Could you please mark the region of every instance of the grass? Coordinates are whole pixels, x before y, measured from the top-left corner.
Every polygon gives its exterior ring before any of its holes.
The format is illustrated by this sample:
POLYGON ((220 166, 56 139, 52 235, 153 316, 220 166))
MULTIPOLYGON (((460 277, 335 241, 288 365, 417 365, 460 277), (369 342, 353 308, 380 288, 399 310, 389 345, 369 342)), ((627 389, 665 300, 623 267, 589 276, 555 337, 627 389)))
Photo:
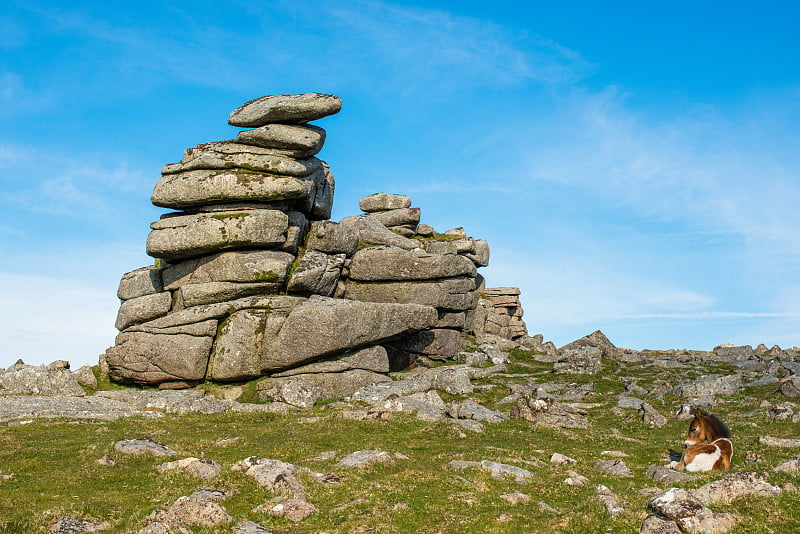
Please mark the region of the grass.
MULTIPOLYGON (((585 400, 600 405, 589 409, 589 429, 561 430, 534 428, 524 420, 485 425, 485 433, 460 432, 446 422, 424 422, 405 414, 395 414, 390 421, 350 421, 335 417, 336 410, 323 406, 286 415, 262 414, 169 415, 156 419, 138 417, 109 422, 83 423, 41 420, 22 425, 0 427, 0 471, 15 474, 10 480, 0 479, 0 532, 45 533, 63 515, 109 521, 115 532, 138 532, 153 509, 165 507, 202 486, 225 490, 230 496, 222 503, 238 522, 249 518, 282 533, 429 533, 636 532, 648 513, 647 499, 639 490, 660 486, 645 475, 647 465, 665 463, 669 448, 679 449, 688 424, 671 417, 664 428, 647 428, 632 410, 617 410, 615 395, 624 391, 623 377, 636 379, 646 387, 656 380, 677 381, 709 371, 653 368, 605 361, 603 375, 553 375, 552 364, 535 362, 531 354, 518 352, 511 374, 475 382, 493 387, 477 390, 472 397, 487 406, 508 412, 510 405, 493 404, 508 394, 509 382, 594 382, 596 392, 585 400), (341 485, 324 485, 304 476, 309 499, 321 512, 297 524, 250 510, 275 496, 241 473, 229 471, 234 463, 252 455, 279 459, 342 477, 341 485), (156 473, 154 467, 167 459, 148 456, 125 456, 113 449, 116 440, 150 436, 186 456, 213 458, 223 466, 222 476, 206 483, 179 472, 156 473), (510 477, 497 480, 481 468, 452 472, 447 466, 451 460, 493 460, 528 469, 536 476, 521 486, 510 477), (346 454, 361 449, 377 449, 409 457, 359 470, 339 467, 335 463, 346 454), (622 451, 635 476, 620 479, 600 472, 594 463, 609 457, 602 451, 622 451), (615 493, 626 512, 612 521, 596 497, 595 485, 604 484, 615 493), (576 487, 562 484, 570 468, 589 478, 588 486, 576 487), (555 466, 548 461, 554 451, 578 460, 575 466, 555 466), (517 491, 530 495, 530 501, 512 506, 500 496, 517 491), (330 449, 338 452, 337 459, 313 463, 309 459, 330 449), (113 466, 100 465, 95 461, 107 453, 118 462, 113 466), (223 446, 214 445, 218 440, 235 437, 239 439, 223 446), (558 510, 558 514, 540 509, 540 501, 558 510), (317 422, 303 422, 309 415, 318 417, 317 422)), ((732 429, 736 451, 732 471, 753 470, 767 472, 799 451, 760 446, 758 436, 799 437, 796 423, 768 420, 761 402, 784 402, 774 386, 764 386, 724 399, 713 409, 732 429), (764 455, 764 462, 752 467, 743 463, 746 450, 764 455)), ((736 514, 740 522, 735 532, 800 532, 799 493, 785 493, 773 498, 746 498, 711 509, 736 514)), ((646 397, 662 414, 671 414, 683 399, 646 397)), ((693 489, 720 477, 720 473, 707 473, 679 486, 693 489)), ((797 475, 770 473, 771 484, 800 483, 797 475)), ((231 525, 215 528, 192 528, 197 533, 230 533, 231 525)))

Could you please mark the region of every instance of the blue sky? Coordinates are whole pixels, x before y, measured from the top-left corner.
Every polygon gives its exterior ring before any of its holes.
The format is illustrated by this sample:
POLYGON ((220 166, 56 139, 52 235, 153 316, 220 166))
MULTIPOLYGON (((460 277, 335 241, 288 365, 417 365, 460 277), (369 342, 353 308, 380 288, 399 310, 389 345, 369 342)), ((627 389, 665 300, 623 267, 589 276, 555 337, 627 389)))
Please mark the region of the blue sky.
POLYGON ((492 265, 482 270, 490 286, 520 286, 528 329, 560 345, 601 328, 618 347, 710 349, 718 343, 800 345, 800 51, 797 37, 800 12, 788 2, 442 2, 320 1, 138 2, 134 11, 122 2, 6 0, 0 7, 0 315, 4 330, 0 368, 22 358, 30 364, 68 358, 74 365, 93 362, 114 341, 118 280, 123 273, 151 263, 143 250, 150 223, 163 213, 148 202, 162 164, 178 161, 185 147, 233 137, 237 130, 225 124, 230 110, 261 95, 312 91, 338 94, 344 100, 341 114, 317 122, 329 132, 321 157, 329 162, 337 180, 333 220, 358 213, 357 198, 378 191, 408 194, 429 224, 441 231, 457 226, 491 243, 492 265))

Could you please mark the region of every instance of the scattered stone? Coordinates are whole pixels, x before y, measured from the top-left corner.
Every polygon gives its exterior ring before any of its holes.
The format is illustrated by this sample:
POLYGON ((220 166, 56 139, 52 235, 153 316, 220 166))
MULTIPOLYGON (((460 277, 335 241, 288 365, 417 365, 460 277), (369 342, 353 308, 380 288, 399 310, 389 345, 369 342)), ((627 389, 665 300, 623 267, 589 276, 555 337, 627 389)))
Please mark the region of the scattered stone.
POLYGON ((319 462, 320 461, 327 461, 335 459, 338 453, 333 450, 329 451, 324 451, 306 460, 307 461, 319 462))
POLYGON ((596 374, 602 370, 602 350, 593 346, 581 346, 561 351, 559 358, 554 364, 554 372, 560 374, 596 374))
POLYGON ((538 509, 541 511, 552 514, 556 515, 560 514, 559 510, 556 509, 546 503, 542 501, 540 501, 537 505, 538 509))
POLYGON ((160 509, 155 509, 148 517, 149 523, 137 533, 140 534, 193 534, 192 530, 185 525, 173 513, 160 509))
POLYGON ((119 452, 125 454, 151 454, 155 456, 168 456, 177 455, 178 453, 155 440, 151 438, 137 438, 139 439, 121 440, 115 443, 114 448, 119 452))
POLYGON ((69 516, 64 516, 50 528, 51 534, 68 534, 82 532, 96 532, 108 530, 112 527, 109 522, 98 522, 86 519, 80 519, 69 516))
POLYGON ((763 445, 774 447, 787 448, 800 448, 800 439, 779 438, 775 437, 767 436, 759 436, 759 443, 763 445))
POLYGON ((590 481, 585 477, 574 471, 567 471, 568 477, 563 482, 568 485, 579 486, 584 486, 590 481))
POLYGON ((500 479, 505 475, 511 475, 515 477, 517 483, 524 483, 526 479, 534 477, 533 473, 527 470, 518 467, 487 460, 479 462, 472 461, 454 460, 449 463, 448 467, 453 470, 460 470, 477 467, 481 467, 490 471, 493 478, 500 479))
POLYGON ((772 406, 767 412, 767 416, 773 421, 779 421, 791 419, 795 412, 794 413, 795 404, 790 402, 785 402, 772 405, 772 406))
POLYGON ((646 472, 647 476, 658 482, 671 484, 694 480, 695 477, 686 473, 677 471, 661 465, 652 464, 647 467, 646 472))
POLYGON ((603 472, 614 476, 623 477, 630 477, 634 475, 631 470, 623 460, 619 459, 614 459, 610 460, 601 460, 596 463, 596 467, 603 472))
POLYGON ((747 451, 745 457, 745 461, 747 464, 754 465, 760 463, 764 461, 764 456, 760 454, 753 451, 747 451))
POLYGON ((234 527, 233 534, 271 534, 273 531, 266 527, 260 524, 247 520, 248 521, 243 521, 234 527))
POLYGON ((512 505, 516 505, 520 503, 524 503, 529 502, 531 498, 529 495, 517 491, 509 494, 501 494, 499 497, 507 501, 512 505))
POLYGON ((742 379, 741 375, 736 374, 727 376, 715 375, 702 376, 691 382, 680 384, 668 392, 674 396, 697 399, 705 397, 713 397, 720 394, 729 395, 733 395, 739 393, 742 388, 742 379))
POLYGON ((616 519, 618 515, 625 511, 623 507, 619 505, 617 498, 609 488, 603 485, 599 485, 596 487, 597 499, 604 505, 612 520, 616 519))
POLYGON ((200 490, 191 495, 181 497, 170 507, 168 511, 184 524, 190 526, 206 526, 210 527, 233 522, 233 517, 229 514, 225 508, 214 500, 224 498, 224 493, 215 491, 204 490, 200 490))
POLYGON ((761 473, 744 471, 742 472, 726 474, 722 479, 709 483, 691 492, 693 496, 705 505, 721 502, 728 503, 740 497, 747 496, 774 496, 780 493, 781 489, 777 486, 772 485, 767 482, 767 474, 761 473))
POLYGON ((540 425, 553 428, 579 428, 584 429, 588 427, 588 422, 585 411, 575 408, 563 403, 559 403, 549 398, 536 398, 528 394, 521 394, 516 404, 511 410, 510 419, 524 419, 532 422, 536 425, 540 425))
POLYGON ((676 522, 682 531, 691 532, 701 532, 720 533, 727 532, 734 527, 737 521, 734 515, 730 514, 715 513, 703 505, 704 504, 685 490, 672 488, 651 499, 648 504, 659 513, 676 522))
POLYGON ((391 455, 387 452, 375 450, 363 450, 350 453, 339 461, 337 465, 344 467, 359 468, 363 468, 375 463, 393 463, 394 461, 391 455))
POLYGON ((773 468, 773 472, 795 472, 800 471, 800 455, 798 455, 789 460, 785 461, 773 468))
POLYGON ((509 514, 505 513, 498 515, 497 520, 498 522, 505 523, 513 521, 513 516, 509 514))
POLYGON ((170 470, 181 470, 192 476, 206 480, 216 478, 221 472, 221 467, 214 461, 210 459, 202 459, 190 457, 180 460, 157 465, 155 470, 161 473, 170 470))
POLYGON ((557 465, 572 465, 578 462, 574 459, 566 456, 559 453, 553 453, 550 458, 550 463, 557 465))
POLYGON ((94 390, 98 390, 98 384, 97 379, 90 365, 84 365, 74 372, 73 375, 78 383, 79 385, 87 387, 94 390))
POLYGON ((318 509, 313 504, 301 499, 288 499, 277 504, 268 510, 271 515, 278 517, 284 517, 296 523, 303 520, 311 515, 318 513, 318 509))
POLYGON ((654 408, 646 402, 642 402, 639 408, 639 413, 644 424, 660 428, 666 425, 667 419, 654 408))
POLYGON ((639 534, 681 534, 681 530, 675 521, 658 514, 650 514, 645 519, 639 531, 639 534))
POLYGON ((103 465, 112 466, 116 465, 116 461, 110 456, 108 455, 104 455, 104 456, 97 460, 96 463, 103 465))
POLYGON ((600 451, 600 456, 605 456, 613 458, 622 458, 629 457, 629 455, 623 451, 611 450, 600 451))
POLYGON ((456 419, 471 419, 477 421, 496 423, 508 420, 508 416, 504 414, 487 408, 470 399, 460 401, 460 400, 449 403, 445 409, 446 414, 456 419))

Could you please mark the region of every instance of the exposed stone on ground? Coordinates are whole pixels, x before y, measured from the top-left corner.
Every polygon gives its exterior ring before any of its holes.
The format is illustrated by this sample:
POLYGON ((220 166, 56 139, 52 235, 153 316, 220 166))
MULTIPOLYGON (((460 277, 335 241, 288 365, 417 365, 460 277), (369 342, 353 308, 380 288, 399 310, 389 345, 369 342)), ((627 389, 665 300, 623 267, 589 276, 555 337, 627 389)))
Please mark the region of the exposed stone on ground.
POLYGON ((795 472, 800 471, 800 455, 797 455, 789 460, 785 461, 773 468, 773 472, 795 472))
POLYGON ((646 469, 646 475, 657 482, 673 484, 674 483, 684 482, 693 480, 695 477, 686 473, 677 471, 661 465, 651 464, 646 469))
POLYGON ((585 411, 570 406, 564 403, 560 403, 548 398, 536 398, 528 394, 523 394, 511 410, 510 419, 524 419, 532 422, 537 425, 555 428, 588 428, 588 423, 585 411))
POLYGON ((525 503, 529 502, 531 498, 530 495, 516 491, 509 494, 501 494, 500 497, 508 502, 512 505, 516 505, 521 503, 525 503))
POLYGON ((171 456, 179 454, 175 451, 170 449, 166 446, 151 438, 138 438, 136 439, 129 439, 121 440, 115 443, 114 448, 119 452, 125 454, 151 454, 155 456, 171 456))
POLYGON ((619 459, 613 459, 609 460, 601 460, 596 463, 596 467, 601 471, 608 474, 620 477, 630 477, 634 475, 631 470, 623 460, 619 459))
POLYGON ((619 504, 618 499, 610 489, 603 485, 596 486, 597 498, 605 507, 612 520, 616 519, 618 515, 619 515, 625 511, 623 507, 619 504))
POLYGON ((659 513, 676 522, 682 531, 691 532, 698 532, 721 533, 727 532, 734 527, 737 521, 734 515, 730 514, 716 513, 704 506, 702 502, 685 490, 672 488, 661 494, 651 499, 648 504, 659 513))
POLYGON ((505 414, 487 408, 470 399, 466 400, 459 400, 449 403, 445 409, 445 413, 449 416, 456 419, 471 419, 477 421, 496 423, 509 419, 505 414))
POLYGON ((175 515, 165 510, 160 509, 156 509, 147 518, 150 522, 137 533, 140 534, 192 534, 192 530, 188 527, 175 515))
POLYGON ((559 453, 553 453, 550 458, 550 463, 557 465, 572 465, 578 462, 574 459, 559 453))
POLYGON ((726 474, 722 479, 711 482, 691 492, 694 497, 706 505, 714 503, 729 503, 738 498, 746 496, 777 496, 781 491, 780 487, 767 483, 767 474, 744 471, 726 474))
POLYGON ((233 530, 233 534, 270 534, 274 531, 258 523, 252 521, 246 520, 248 521, 243 521, 235 526, 233 530))
POLYGON ((168 510, 168 513, 174 516, 184 525, 210 527, 233 522, 233 518, 223 506, 215 501, 225 498, 225 493, 215 490, 201 489, 188 496, 179 497, 168 510))
POLYGON ((342 458, 338 463, 338 466, 354 468, 363 468, 375 463, 394 463, 393 456, 386 452, 375 450, 363 450, 351 453, 342 458))
POLYGON ((563 482, 568 485, 578 486, 582 486, 586 485, 589 481, 586 477, 574 471, 571 470, 567 472, 568 476, 563 482))
POLYGON ((662 415, 654 408, 646 402, 642 402, 639 408, 639 413, 644 424, 660 428, 667 424, 667 418, 662 415))
POLYGON ((682 530, 678 526, 676 522, 664 516, 657 514, 650 514, 645 519, 639 531, 639 534, 680 534, 682 530))
POLYGON ((514 477, 517 483, 522 483, 536 475, 525 469, 510 465, 492 461, 484 460, 479 462, 474 461, 453 460, 447 466, 452 470, 458 471, 471 468, 482 468, 488 470, 494 479, 502 479, 504 475, 510 475, 514 477))
POLYGON ((692 398, 713 397, 720 394, 728 395, 732 395, 741 391, 742 385, 741 375, 736 374, 727 376, 713 375, 703 376, 690 382, 680 384, 668 392, 675 396, 686 398, 692 398))
POLYGON ((763 445, 774 447, 787 448, 800 448, 800 439, 784 438, 780 438, 768 436, 759 436, 759 443, 763 445))
POLYGON ((562 350, 558 359, 554 365, 554 372, 561 374, 596 374, 602 370, 602 365, 601 361, 602 353, 601 349, 591 346, 581 346, 578 347, 562 350))
POLYGON ((81 519, 70 516, 61 517, 51 528, 50 531, 53 534, 68 534, 82 532, 96 532, 110 530, 111 524, 107 522, 99 522, 87 519, 81 519))
POLYGON ((16 363, 4 370, 0 370, 0 396, 9 395, 55 395, 82 396, 86 394, 76 379, 75 375, 69 371, 69 362, 59 361, 46 365, 35 366, 26 364, 19 359, 16 363))
POLYGON ((206 480, 216 478, 221 472, 221 467, 213 460, 205 458, 198 458, 190 457, 172 462, 168 462, 155 467, 158 472, 164 472, 170 470, 180 470, 192 476, 206 480))
POLYGON ((561 354, 572 349, 588 346, 595 347, 599 349, 603 357, 610 359, 616 359, 619 349, 607 338, 603 332, 598 330, 593 333, 569 343, 559 348, 559 353, 561 354))

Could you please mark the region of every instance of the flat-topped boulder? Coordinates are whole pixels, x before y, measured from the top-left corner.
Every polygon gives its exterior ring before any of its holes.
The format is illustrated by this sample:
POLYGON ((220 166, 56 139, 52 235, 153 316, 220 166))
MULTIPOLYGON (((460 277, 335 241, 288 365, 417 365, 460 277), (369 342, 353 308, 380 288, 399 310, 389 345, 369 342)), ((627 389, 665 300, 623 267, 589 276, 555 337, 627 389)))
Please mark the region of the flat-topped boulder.
POLYGON ((277 337, 277 341, 272 354, 265 354, 262 363, 264 370, 280 370, 376 344, 431 327, 437 322, 438 315, 432 307, 412 304, 377 303, 312 296, 309 300, 294 308, 285 321, 277 337))
POLYGON ((231 112, 227 124, 240 127, 259 127, 271 123, 305 123, 338 113, 341 108, 341 100, 335 95, 315 93, 300 94, 268 95, 250 101, 231 112))
POLYGON ((286 213, 276 210, 254 210, 238 212, 204 213, 191 215, 179 215, 165 217, 151 224, 152 231, 147 238, 146 250, 150 256, 172 260, 186 259, 220 251, 225 249, 262 247, 267 249, 279 247, 287 239, 285 234, 289 222, 286 213))
POLYGON ((414 303, 434 307, 440 310, 460 311, 475 308, 479 297, 475 291, 475 280, 466 276, 439 280, 406 282, 387 282, 373 283, 350 280, 346 286, 345 297, 350 299, 368 302, 403 303, 414 303))
POLYGON ((380 246, 361 249, 353 257, 349 275, 351 280, 368 281, 394 281, 429 280, 464 276, 475 277, 477 272, 473 263, 465 257, 454 255, 430 254, 418 249, 411 251, 395 247, 380 246))
POLYGON ((219 170, 196 170, 164 175, 156 184, 150 199, 154 205, 172 209, 183 209, 232 202, 262 202, 291 201, 310 198, 315 184, 312 177, 297 177, 257 172, 238 168, 219 170))
POLYGON ((316 154, 322 149, 326 135, 325 129, 311 125, 268 124, 258 128, 243 131, 238 134, 235 142, 250 145, 277 150, 282 154, 297 158, 306 158, 316 154))
POLYGON ((381 192, 362 197, 359 201, 359 208, 363 211, 368 213, 407 208, 411 207, 411 199, 407 196, 403 195, 391 194, 381 192))
POLYGON ((269 173, 292 176, 306 176, 313 173, 321 168, 321 161, 316 158, 297 159, 283 155, 277 150, 238 143, 233 141, 221 141, 201 144, 185 150, 182 160, 178 163, 164 165, 162 169, 162 174, 172 174, 201 169, 220 169, 239 168, 259 172, 269 173))

